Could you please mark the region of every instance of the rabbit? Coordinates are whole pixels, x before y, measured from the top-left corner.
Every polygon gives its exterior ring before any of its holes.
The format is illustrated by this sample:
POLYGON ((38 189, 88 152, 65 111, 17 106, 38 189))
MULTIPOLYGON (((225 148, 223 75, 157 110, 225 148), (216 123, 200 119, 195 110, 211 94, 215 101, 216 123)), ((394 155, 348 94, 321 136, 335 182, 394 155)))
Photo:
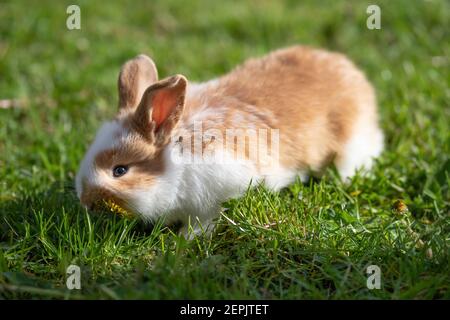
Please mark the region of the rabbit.
POLYGON ((379 124, 375 91, 363 73, 344 55, 306 46, 299 45, 274 51, 262 57, 250 59, 227 74, 203 83, 188 82, 185 76, 177 74, 159 81, 156 66, 152 59, 142 54, 124 64, 118 78, 119 109, 115 119, 103 124, 81 163, 76 178, 76 191, 83 206, 93 209, 101 200, 111 200, 143 220, 152 221, 163 218, 166 225, 181 223, 181 234, 197 234, 213 230, 223 202, 241 195, 251 186, 263 184, 269 189, 276 191, 294 182, 298 177, 304 182, 311 174, 320 175, 328 165, 333 163, 343 181, 349 181, 356 171, 367 172, 383 149, 383 134, 379 124))

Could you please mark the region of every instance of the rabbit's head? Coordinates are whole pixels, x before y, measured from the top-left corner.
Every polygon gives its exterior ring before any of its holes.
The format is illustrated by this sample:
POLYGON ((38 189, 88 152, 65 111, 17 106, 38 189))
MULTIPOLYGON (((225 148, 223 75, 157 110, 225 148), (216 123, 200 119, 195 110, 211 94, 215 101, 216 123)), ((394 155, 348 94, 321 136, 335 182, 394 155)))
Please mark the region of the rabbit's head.
POLYGON ((171 172, 169 156, 165 151, 174 129, 177 125, 183 112, 187 81, 181 74, 159 81, 155 65, 149 57, 140 55, 124 64, 120 73, 118 82, 119 94, 119 111, 114 120, 104 123, 82 161, 76 177, 76 190, 81 203, 87 208, 94 209, 103 202, 113 203, 128 211, 144 218, 153 219, 170 207, 175 198, 174 189, 178 179, 176 171, 171 172))

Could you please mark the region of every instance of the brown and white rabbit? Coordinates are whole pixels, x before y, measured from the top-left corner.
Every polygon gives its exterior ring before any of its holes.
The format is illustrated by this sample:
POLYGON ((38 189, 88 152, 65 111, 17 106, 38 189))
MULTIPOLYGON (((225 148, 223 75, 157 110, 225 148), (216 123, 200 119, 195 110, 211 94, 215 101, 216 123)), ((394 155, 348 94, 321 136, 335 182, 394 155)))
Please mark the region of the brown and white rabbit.
POLYGON ((160 81, 154 62, 149 57, 140 55, 124 64, 119 76, 119 112, 115 119, 102 126, 82 162, 76 178, 76 190, 82 204, 89 208, 103 200, 110 200, 147 221, 164 217, 167 224, 181 222, 183 233, 191 225, 196 232, 209 229, 214 219, 219 216, 222 202, 243 193, 250 184, 264 183, 270 189, 277 190, 295 181, 297 175, 304 181, 310 173, 320 173, 327 164, 334 163, 343 179, 351 177, 357 169, 370 169, 373 159, 383 150, 383 136, 379 126, 374 90, 360 70, 343 55, 302 46, 297 46, 275 51, 261 58, 250 59, 227 75, 201 84, 189 83, 183 75, 176 75, 160 81))

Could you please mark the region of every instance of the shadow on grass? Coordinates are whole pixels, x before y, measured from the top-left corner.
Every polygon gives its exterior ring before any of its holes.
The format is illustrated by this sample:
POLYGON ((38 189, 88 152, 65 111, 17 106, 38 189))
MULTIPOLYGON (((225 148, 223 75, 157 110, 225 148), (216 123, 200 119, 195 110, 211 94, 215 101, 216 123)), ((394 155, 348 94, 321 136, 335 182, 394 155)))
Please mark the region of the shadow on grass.
POLYGON ((39 222, 43 222, 36 219, 36 214, 42 213, 44 218, 67 219, 66 215, 71 215, 73 217, 81 218, 83 223, 87 224, 88 222, 101 228, 104 227, 112 221, 117 222, 121 220, 129 220, 133 225, 133 231, 142 236, 147 236, 152 233, 155 226, 158 222, 152 223, 146 223, 137 219, 123 219, 110 212, 88 211, 81 205, 75 191, 72 179, 63 183, 55 181, 46 191, 34 193, 23 194, 16 198, 11 200, 5 200, 0 202, 0 231, 0 241, 5 241, 5 234, 15 233, 12 227, 21 221, 19 229, 28 223, 39 222))
POLYGON ((81 206, 76 196, 72 181, 53 183, 46 191, 40 192, 30 191, 13 199, 0 201, 0 296, 12 298, 28 298, 37 296, 63 298, 70 295, 65 288, 66 268, 71 264, 79 264, 86 279, 91 278, 92 265, 98 262, 110 265, 121 255, 122 248, 145 245, 150 248, 158 243, 159 234, 165 230, 160 223, 152 224, 142 222, 136 219, 123 219, 110 213, 89 212, 81 206))

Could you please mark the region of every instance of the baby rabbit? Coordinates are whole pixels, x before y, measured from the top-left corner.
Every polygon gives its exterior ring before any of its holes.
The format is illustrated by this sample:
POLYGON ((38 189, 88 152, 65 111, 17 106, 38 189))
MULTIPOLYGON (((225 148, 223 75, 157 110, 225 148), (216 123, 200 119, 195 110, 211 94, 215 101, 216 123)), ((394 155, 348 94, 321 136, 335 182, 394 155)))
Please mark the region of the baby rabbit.
POLYGON ((84 206, 92 209, 101 201, 111 201, 145 220, 153 221, 163 217, 166 224, 182 223, 182 233, 187 234, 190 225, 195 233, 211 230, 213 220, 219 216, 222 202, 242 194, 251 185, 262 183, 272 190, 278 190, 295 181, 298 175, 304 182, 309 173, 318 174, 329 164, 334 163, 343 180, 352 176, 357 169, 370 169, 373 159, 383 150, 383 136, 379 126, 374 90, 360 70, 343 55, 303 46, 295 46, 275 51, 261 58, 251 59, 222 77, 200 84, 189 83, 183 75, 176 75, 159 81, 155 63, 148 56, 140 55, 126 63, 122 68, 118 79, 119 99, 119 111, 115 119, 103 125, 81 163, 76 179, 77 194, 84 206))

